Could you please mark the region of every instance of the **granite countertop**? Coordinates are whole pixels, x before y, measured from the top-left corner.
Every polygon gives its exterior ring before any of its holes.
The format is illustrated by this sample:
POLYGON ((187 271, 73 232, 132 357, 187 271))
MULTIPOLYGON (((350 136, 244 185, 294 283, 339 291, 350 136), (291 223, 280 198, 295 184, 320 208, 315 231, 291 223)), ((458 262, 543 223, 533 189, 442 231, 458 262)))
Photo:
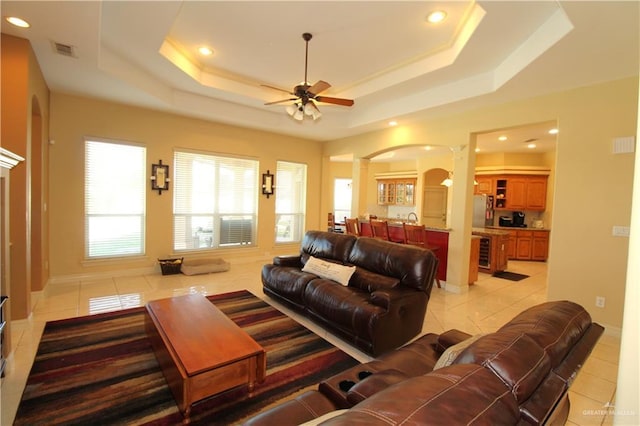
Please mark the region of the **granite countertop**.
POLYGON ((524 227, 505 227, 495 226, 491 226, 486 228, 487 229, 495 229, 509 231, 513 230, 526 231, 543 231, 550 232, 550 228, 544 228, 524 227))
POLYGON ((495 236, 500 236, 509 235, 508 231, 492 228, 472 228, 472 233, 476 235, 495 236))

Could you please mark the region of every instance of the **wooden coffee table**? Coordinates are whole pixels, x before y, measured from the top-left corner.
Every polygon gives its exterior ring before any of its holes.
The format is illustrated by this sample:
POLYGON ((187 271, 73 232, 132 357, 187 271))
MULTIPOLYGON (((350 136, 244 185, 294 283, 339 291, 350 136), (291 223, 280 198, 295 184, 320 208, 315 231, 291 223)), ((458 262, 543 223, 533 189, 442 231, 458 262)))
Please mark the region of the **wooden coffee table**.
POLYGON ((179 408, 183 414, 185 422, 189 422, 192 404, 206 398, 240 385, 248 384, 249 392, 253 391, 255 383, 264 381, 266 369, 265 350, 213 304, 202 295, 193 294, 149 302, 146 306, 145 328, 150 339, 156 356, 179 408))

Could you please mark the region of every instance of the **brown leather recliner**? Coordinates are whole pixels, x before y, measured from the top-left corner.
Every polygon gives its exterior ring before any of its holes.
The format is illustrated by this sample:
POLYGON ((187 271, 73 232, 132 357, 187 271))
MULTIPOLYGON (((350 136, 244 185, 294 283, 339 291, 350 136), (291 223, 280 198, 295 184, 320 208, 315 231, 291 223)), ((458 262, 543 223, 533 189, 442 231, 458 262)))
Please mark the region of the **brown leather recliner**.
POLYGON ((363 237, 319 231, 308 231, 304 236, 299 255, 275 257, 272 264, 264 266, 262 272, 263 291, 268 295, 303 313, 343 339, 370 354, 377 355, 400 346, 420 333, 438 264, 438 259, 430 250, 363 237), (301 270, 311 256, 342 265, 355 266, 355 271, 346 286, 301 270))
POLYGON ((253 417, 244 424, 251 426, 277 424, 285 426, 336 415, 318 424, 327 425, 348 425, 361 424, 369 426, 394 424, 423 425, 485 424, 490 425, 564 425, 569 413, 569 389, 604 330, 602 326, 594 323, 584 308, 570 301, 552 301, 525 310, 494 333, 474 337, 454 329, 440 335, 427 334, 401 348, 386 354, 371 362, 354 367, 319 384, 318 390, 308 391, 293 399, 253 417), (435 363, 444 360, 451 363, 434 370, 435 363))

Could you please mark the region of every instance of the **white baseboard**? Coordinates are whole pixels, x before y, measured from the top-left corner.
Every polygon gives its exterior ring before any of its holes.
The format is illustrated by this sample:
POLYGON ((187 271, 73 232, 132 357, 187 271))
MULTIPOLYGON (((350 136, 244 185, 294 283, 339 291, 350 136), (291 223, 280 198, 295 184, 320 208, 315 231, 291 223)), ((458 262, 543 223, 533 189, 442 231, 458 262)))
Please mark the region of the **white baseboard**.
POLYGON ((76 274, 65 275, 50 277, 47 282, 47 286, 50 284, 56 285, 57 284, 64 284, 82 281, 86 281, 103 279, 115 277, 134 276, 145 275, 160 274, 159 268, 154 266, 154 267, 135 268, 111 270, 105 271, 76 274))
MULTIPOLYGON (((60 285, 82 281, 92 281, 117 277, 124 277, 146 275, 160 275, 161 271, 158 265, 138 268, 116 269, 103 271, 91 272, 76 274, 63 275, 51 277, 47 280, 47 285, 60 285)), ((266 254, 258 254, 250 256, 233 258, 228 262, 232 265, 240 265, 258 262, 271 263, 273 256, 266 254)), ((210 254, 208 256, 204 255, 200 256, 183 256, 187 259, 194 259, 210 257, 217 257, 210 254)))
POLYGON ((606 335, 620 339, 621 337, 622 329, 619 327, 617 327, 605 324, 599 324, 603 326, 605 330, 603 334, 606 335))

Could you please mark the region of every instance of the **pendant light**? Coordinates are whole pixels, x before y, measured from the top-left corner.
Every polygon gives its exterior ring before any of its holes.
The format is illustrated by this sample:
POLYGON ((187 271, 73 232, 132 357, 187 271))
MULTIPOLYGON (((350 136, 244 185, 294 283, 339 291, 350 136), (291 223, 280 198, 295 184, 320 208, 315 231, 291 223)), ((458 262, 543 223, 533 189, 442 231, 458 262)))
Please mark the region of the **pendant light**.
POLYGON ((441 183, 441 185, 448 187, 451 187, 453 183, 452 177, 452 173, 450 170, 448 173, 448 177, 444 179, 441 183))

